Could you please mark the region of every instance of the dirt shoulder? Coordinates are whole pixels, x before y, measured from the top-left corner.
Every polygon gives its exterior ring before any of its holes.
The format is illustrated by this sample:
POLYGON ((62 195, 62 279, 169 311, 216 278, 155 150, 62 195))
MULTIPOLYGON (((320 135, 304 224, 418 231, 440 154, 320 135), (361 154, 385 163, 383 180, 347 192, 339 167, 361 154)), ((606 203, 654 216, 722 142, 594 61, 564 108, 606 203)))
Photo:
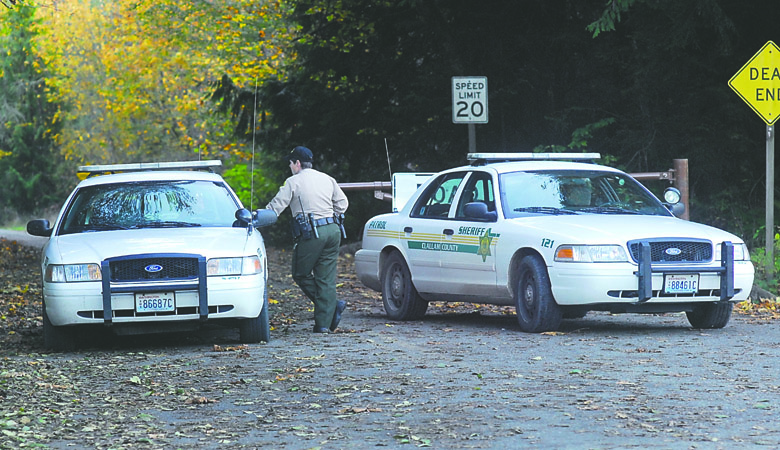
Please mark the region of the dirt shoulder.
POLYGON ((780 445, 778 378, 780 332, 771 312, 735 316, 725 330, 692 330, 680 314, 643 316, 590 314, 583 319, 566 321, 560 332, 531 335, 518 332, 513 310, 456 304, 434 304, 423 321, 402 323, 387 321, 377 294, 364 288, 355 277, 350 254, 340 259, 339 293, 350 303, 338 334, 311 334, 312 309, 289 278, 289 251, 270 248, 272 342, 241 346, 236 330, 213 327, 194 333, 128 338, 97 336, 82 351, 48 355, 41 350, 38 251, 0 239, 0 433, 0 448, 43 446, 51 448, 255 448, 263 446, 289 449, 391 447, 478 448, 742 448, 780 445))

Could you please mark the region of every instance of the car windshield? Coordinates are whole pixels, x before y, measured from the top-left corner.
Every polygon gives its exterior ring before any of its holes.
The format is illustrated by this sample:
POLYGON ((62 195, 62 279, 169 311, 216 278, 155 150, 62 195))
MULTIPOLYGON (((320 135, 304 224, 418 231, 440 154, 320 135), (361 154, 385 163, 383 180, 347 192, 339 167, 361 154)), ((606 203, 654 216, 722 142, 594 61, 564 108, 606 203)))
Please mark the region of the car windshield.
POLYGON ((234 220, 235 211, 240 207, 224 184, 210 181, 151 181, 147 182, 121 183, 89 186, 79 189, 71 201, 65 214, 59 234, 67 234, 99 231, 147 228, 180 227, 231 227, 234 220))
POLYGON ((568 215, 577 214, 616 214, 671 215, 668 209, 643 186, 625 174, 612 172, 581 170, 545 170, 541 171, 517 172, 508 173, 500 175, 500 185, 503 209, 508 218, 542 214, 568 215))

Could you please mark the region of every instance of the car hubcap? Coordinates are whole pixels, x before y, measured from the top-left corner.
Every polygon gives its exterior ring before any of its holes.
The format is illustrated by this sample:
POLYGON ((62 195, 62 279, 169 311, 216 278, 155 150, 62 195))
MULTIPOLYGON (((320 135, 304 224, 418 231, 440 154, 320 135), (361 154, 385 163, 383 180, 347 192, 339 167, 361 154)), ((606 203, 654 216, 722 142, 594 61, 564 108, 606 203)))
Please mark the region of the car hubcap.
POLYGON ((391 282, 390 289, 393 302, 397 305, 398 300, 401 296, 403 291, 404 283, 403 276, 400 270, 394 270, 391 278, 391 282))
POLYGON ((526 307, 530 309, 532 306, 534 302, 534 288, 532 283, 528 282, 525 287, 524 298, 525 303, 526 307))

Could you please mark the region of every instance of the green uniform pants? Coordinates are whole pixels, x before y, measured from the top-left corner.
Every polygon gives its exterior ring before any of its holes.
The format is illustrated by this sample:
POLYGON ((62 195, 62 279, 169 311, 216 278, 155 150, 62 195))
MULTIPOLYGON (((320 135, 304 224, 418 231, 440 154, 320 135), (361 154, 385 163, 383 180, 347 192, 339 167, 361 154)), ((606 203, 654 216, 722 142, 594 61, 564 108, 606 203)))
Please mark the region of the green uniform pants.
POLYGON ((314 305, 315 328, 329 328, 332 321, 337 303, 336 283, 338 268, 338 259, 341 236, 340 229, 337 224, 329 224, 318 228, 319 238, 298 241, 294 247, 292 261, 292 275, 294 280, 314 305))

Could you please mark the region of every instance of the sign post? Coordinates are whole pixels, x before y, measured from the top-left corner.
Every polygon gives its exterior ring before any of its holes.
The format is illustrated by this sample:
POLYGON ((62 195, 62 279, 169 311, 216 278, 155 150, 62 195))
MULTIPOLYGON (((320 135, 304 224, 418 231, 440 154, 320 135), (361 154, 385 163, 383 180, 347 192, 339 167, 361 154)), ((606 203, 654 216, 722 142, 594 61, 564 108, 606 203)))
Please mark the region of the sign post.
POLYGON ((772 281, 774 276, 774 124, 780 116, 780 49, 772 41, 768 41, 729 81, 729 85, 766 123, 766 221, 765 225, 766 241, 766 254, 765 268, 767 281, 772 281))
POLYGON ((767 281, 770 282, 774 279, 774 179, 774 161, 775 157, 774 150, 774 127, 767 124, 766 157, 766 184, 767 186, 765 204, 765 220, 766 236, 765 240, 766 256, 765 269, 767 281))
POLYGON ((475 123, 488 123, 488 110, 487 77, 452 77, 452 119, 454 124, 463 123, 468 124, 469 142, 469 153, 476 152, 475 123))

